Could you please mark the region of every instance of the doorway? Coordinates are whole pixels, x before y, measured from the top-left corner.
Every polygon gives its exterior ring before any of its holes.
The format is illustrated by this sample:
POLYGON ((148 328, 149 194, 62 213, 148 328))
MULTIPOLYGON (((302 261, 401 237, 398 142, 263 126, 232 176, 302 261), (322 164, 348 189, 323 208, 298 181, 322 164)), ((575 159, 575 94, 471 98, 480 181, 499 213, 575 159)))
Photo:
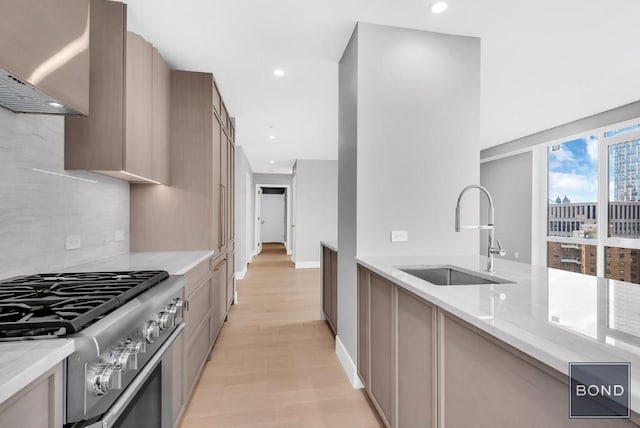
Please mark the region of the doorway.
POLYGON ((290 190, 288 185, 256 184, 256 198, 255 202, 256 222, 255 226, 256 254, 262 253, 262 243, 280 243, 288 247, 290 240, 289 236, 290 224, 289 212, 290 202, 290 190))

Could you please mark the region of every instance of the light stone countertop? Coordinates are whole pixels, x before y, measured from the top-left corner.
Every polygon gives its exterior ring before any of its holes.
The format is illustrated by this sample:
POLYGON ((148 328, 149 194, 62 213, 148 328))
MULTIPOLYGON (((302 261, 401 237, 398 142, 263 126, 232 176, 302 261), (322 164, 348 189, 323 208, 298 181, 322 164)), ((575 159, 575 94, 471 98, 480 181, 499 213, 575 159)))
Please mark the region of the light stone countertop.
POLYGON ((336 252, 338 251, 337 246, 337 241, 321 241, 321 245, 322 245, 336 252))
POLYGON ((215 253, 212 251, 159 251, 155 252, 131 252, 70 267, 61 270, 65 272, 117 271, 138 270, 165 270, 171 275, 183 275, 203 261, 215 253))
MULTIPOLYGON (((74 352, 75 346, 73 339, 43 339, 9 342, 0 342, 0 404, 9 398, 74 352)), ((166 252, 133 252, 94 261, 60 270, 64 272, 118 271, 135 270, 165 270, 171 275, 183 275, 200 263, 213 255, 213 251, 170 251, 166 252)))
POLYGON ((378 274, 564 374, 568 374, 569 362, 631 362, 631 410, 640 414, 640 285, 503 260, 495 258, 496 277, 514 281, 510 284, 445 286, 433 285, 401 271, 395 267, 415 267, 431 265, 453 265, 482 273, 486 267, 486 256, 403 256, 393 257, 356 257, 357 262, 378 274))
POLYGON ((44 340, 37 340, 13 342, 0 342, 0 404, 8 399, 62 361, 75 351, 75 345, 73 339, 48 339, 44 340))

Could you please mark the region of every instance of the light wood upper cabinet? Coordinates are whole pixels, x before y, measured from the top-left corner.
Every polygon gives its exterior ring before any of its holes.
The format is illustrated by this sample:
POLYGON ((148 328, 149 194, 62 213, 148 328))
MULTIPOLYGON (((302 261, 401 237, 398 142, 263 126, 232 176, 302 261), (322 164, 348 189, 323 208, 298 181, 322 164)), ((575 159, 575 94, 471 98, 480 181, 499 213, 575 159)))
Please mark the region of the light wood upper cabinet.
POLYGON ((153 144, 152 157, 152 176, 158 177, 160 182, 165 183, 170 183, 170 125, 171 117, 170 113, 171 101, 171 72, 169 67, 160 54, 157 49, 153 48, 153 84, 152 95, 153 99, 152 128, 152 140, 153 144))
POLYGON ((140 36, 126 31, 126 4, 102 0, 91 0, 90 62, 91 66, 90 97, 90 112, 88 117, 67 117, 65 121, 65 169, 77 169, 90 170, 133 182, 153 182, 169 184, 168 164, 169 152, 167 119, 169 102, 168 68, 152 45, 140 36))
POLYGON ((125 103, 125 149, 122 170, 135 175, 157 181, 153 169, 153 152, 155 147, 152 143, 153 107, 153 46, 139 35, 128 31, 127 36, 126 52, 125 103))

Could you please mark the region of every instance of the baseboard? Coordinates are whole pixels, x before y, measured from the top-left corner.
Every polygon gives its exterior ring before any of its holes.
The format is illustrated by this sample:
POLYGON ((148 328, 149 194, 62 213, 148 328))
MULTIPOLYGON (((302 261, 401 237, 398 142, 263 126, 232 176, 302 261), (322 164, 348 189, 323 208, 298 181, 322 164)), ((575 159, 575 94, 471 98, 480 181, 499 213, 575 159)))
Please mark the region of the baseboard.
POLYGON ((336 354, 351 384, 354 389, 359 389, 364 387, 357 373, 357 367, 355 363, 354 363, 340 339, 336 334, 335 340, 335 344, 336 354))
POLYGON ((304 261, 300 262, 296 261, 295 264, 295 269, 299 269, 320 268, 320 262, 318 261, 304 261))
POLYGON ((244 267, 241 272, 236 272, 235 275, 236 280, 242 280, 245 276, 247 272, 247 267, 246 263, 244 267))
POLYGON ((253 257, 257 255, 257 250, 254 249, 250 254, 249 257, 248 263, 251 263, 253 258, 253 257))
POLYGON ((291 255, 293 254, 291 250, 288 248, 287 247, 286 253, 287 255, 291 255))

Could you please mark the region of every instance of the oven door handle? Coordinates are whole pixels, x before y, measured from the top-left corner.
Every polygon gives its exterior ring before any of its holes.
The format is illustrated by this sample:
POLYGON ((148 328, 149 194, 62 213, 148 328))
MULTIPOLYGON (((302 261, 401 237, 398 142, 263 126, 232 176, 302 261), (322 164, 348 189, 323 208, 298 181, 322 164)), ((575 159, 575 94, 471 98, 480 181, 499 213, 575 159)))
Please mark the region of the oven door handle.
POLYGON ((180 323, 165 342, 148 362, 127 388, 124 393, 120 396, 103 416, 100 420, 90 425, 85 428, 111 428, 126 409, 130 402, 134 397, 143 385, 155 368, 165 355, 176 339, 185 327, 185 323, 180 323))

